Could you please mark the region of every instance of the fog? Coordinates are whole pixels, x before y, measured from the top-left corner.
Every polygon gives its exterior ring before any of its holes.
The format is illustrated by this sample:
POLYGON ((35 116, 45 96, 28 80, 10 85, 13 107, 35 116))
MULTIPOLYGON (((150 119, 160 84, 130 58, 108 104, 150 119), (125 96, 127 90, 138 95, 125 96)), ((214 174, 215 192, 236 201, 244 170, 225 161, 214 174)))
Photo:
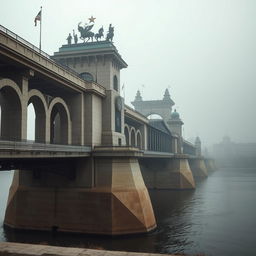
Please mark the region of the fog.
POLYGON ((228 135, 236 142, 256 142, 255 106, 256 58, 256 32, 256 0, 146 0, 134 1, 114 0, 104 1, 100 0, 88 1, 81 0, 67 1, 38 0, 8 1, 1 1, 0 11, 0 24, 11 30, 35 45, 39 45, 39 26, 34 27, 34 19, 41 7, 43 7, 42 22, 42 50, 50 54, 54 53, 63 44, 67 44, 66 39, 79 22, 87 23, 92 14, 96 18, 93 30, 95 32, 103 25, 106 32, 110 22, 115 28, 114 43, 122 56, 128 64, 128 68, 121 72, 121 85, 125 84, 125 101, 129 106, 139 88, 144 100, 161 99, 166 88, 168 87, 176 108, 184 122, 184 137, 188 139, 200 136, 203 145, 209 145, 221 141, 223 136, 228 135))

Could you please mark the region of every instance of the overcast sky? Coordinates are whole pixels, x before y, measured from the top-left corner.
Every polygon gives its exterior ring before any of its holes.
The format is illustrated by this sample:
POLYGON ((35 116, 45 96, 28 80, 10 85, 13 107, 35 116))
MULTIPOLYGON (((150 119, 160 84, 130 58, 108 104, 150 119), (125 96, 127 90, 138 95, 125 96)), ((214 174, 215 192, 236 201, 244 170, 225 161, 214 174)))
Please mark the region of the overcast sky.
POLYGON ((121 84, 125 83, 126 97, 126 104, 134 99, 137 89, 141 90, 143 100, 161 99, 167 87, 184 123, 184 132, 185 138, 192 138, 199 135, 204 144, 208 145, 220 141, 224 135, 229 135, 234 142, 256 142, 256 105, 255 101, 256 73, 256 1, 252 0, 110 0, 90 0, 56 1, 50 0, 1 0, 0 17, 0 24, 11 30, 35 45, 39 44, 39 26, 34 27, 34 19, 42 4, 43 8, 42 27, 42 49, 52 55, 61 45, 66 43, 66 38, 71 31, 77 28, 78 22, 88 23, 88 18, 92 15, 96 18, 93 30, 95 32, 103 25, 106 32, 110 22, 115 28, 114 43, 122 56, 128 64, 128 68, 121 73, 121 84))

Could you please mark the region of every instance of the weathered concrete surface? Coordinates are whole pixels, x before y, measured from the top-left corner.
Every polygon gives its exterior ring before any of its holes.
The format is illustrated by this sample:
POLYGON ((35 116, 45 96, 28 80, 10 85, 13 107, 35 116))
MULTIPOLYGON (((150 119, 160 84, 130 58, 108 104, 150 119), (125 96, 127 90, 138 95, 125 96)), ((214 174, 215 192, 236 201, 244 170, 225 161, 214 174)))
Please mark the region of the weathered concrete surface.
POLYGON ((205 164, 208 171, 209 172, 211 172, 217 170, 217 169, 214 159, 206 158, 205 160, 205 164))
POLYGON ((144 233, 156 228, 156 221, 148 192, 143 180, 137 158, 126 155, 136 154, 133 150, 128 148, 123 152, 118 152, 125 155, 120 157, 108 156, 118 154, 113 148, 113 153, 108 149, 100 148, 95 154, 94 159, 85 159, 79 168, 74 168, 74 177, 63 176, 64 170, 54 170, 54 172, 43 170, 38 175, 34 175, 32 171, 16 171, 10 189, 4 222, 8 227, 23 229, 50 230, 55 227, 58 231, 114 235, 138 233, 144 233), (62 174, 58 176, 58 171, 62 174))
POLYGON ((207 168, 205 164, 205 162, 203 158, 196 158, 194 159, 189 159, 189 162, 190 168, 192 172, 194 177, 205 178, 209 175, 208 174, 207 168))
POLYGON ((141 159, 140 164, 142 172, 146 187, 150 189, 195 189, 195 184, 192 172, 191 172, 187 157, 185 155, 177 154, 174 158, 166 159, 141 159))
MULTIPOLYGON (((43 245, 27 244, 20 243, 0 242, 0 256, 104 256, 112 256, 116 255, 125 256, 131 256, 135 255, 140 256, 160 256, 165 255, 163 254, 140 253, 131 252, 111 251, 102 250, 88 249, 80 248, 64 247, 60 247, 43 245)), ((165 254, 170 256, 172 254, 165 254)))

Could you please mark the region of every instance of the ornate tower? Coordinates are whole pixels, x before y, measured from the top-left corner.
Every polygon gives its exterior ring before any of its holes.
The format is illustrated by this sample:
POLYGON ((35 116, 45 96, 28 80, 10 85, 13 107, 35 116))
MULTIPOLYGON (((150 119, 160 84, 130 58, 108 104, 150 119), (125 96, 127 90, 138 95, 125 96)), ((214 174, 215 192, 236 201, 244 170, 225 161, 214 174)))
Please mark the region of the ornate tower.
POLYGON ((172 111, 171 117, 167 122, 171 131, 172 132, 178 135, 180 136, 178 137, 182 137, 182 125, 184 124, 180 118, 180 116, 178 112, 176 112, 176 108, 173 113, 172 111))
POLYGON ((174 103, 170 96, 168 89, 166 89, 162 100, 155 100, 143 101, 139 89, 137 92, 135 99, 132 103, 132 104, 135 108, 135 110, 141 113, 146 116, 148 116, 152 114, 157 114, 161 116, 166 123, 170 118, 170 117, 174 103))
POLYGON ((195 140, 196 154, 197 156, 201 156, 201 141, 199 137, 197 136, 195 140))
POLYGON ((84 100, 95 101, 95 105, 99 105, 98 108, 102 108, 102 139, 101 144, 106 145, 125 145, 124 128, 124 112, 123 101, 120 95, 120 70, 128 66, 121 56, 112 42, 108 41, 100 41, 98 42, 80 43, 64 45, 52 56, 53 59, 63 65, 69 67, 78 73, 81 77, 89 82, 97 83, 103 86, 106 91, 106 96, 101 107, 94 98, 84 100))

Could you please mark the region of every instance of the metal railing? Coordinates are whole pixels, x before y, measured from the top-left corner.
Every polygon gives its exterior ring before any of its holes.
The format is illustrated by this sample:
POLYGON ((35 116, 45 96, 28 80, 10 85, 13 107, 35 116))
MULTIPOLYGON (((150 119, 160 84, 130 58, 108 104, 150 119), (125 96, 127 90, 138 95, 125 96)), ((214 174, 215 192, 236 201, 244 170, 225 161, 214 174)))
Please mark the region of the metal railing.
POLYGON ((48 59, 51 62, 62 68, 76 76, 80 78, 81 80, 86 81, 81 77, 79 73, 77 73, 77 72, 66 65, 63 64, 52 59, 50 55, 45 52, 41 50, 37 47, 26 40, 19 36, 13 32, 4 27, 5 26, 0 25, 0 31, 4 32, 4 33, 18 41, 24 45, 28 47, 34 51, 48 59))

